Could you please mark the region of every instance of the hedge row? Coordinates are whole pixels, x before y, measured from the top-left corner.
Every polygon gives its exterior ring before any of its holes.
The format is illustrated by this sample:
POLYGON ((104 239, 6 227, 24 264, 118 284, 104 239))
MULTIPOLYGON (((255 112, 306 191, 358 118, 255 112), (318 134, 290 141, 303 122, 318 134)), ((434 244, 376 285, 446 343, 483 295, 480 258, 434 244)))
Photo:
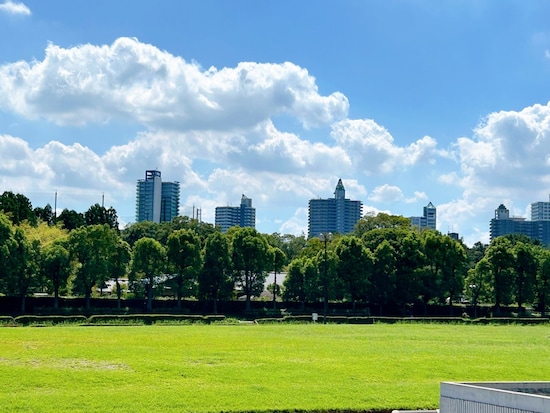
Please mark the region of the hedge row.
MULTIPOLYGON (((45 316, 25 315, 16 317, 0 316, 0 325, 34 325, 38 326, 64 324, 97 325, 117 325, 140 324, 151 325, 157 323, 173 324, 178 323, 203 323, 208 324, 226 320, 225 315, 205 315, 159 314, 130 314, 128 315, 95 315, 88 317, 81 315, 63 316, 59 315, 45 316)), ((327 323, 340 324, 408 323, 431 323, 484 324, 539 324, 548 323, 550 319, 546 317, 532 318, 515 318, 511 317, 470 319, 454 317, 392 317, 326 316, 327 323)), ((257 319, 254 321, 259 324, 280 323, 313 323, 312 315, 289 316, 257 319)), ((325 321, 320 314, 316 322, 321 324, 325 321)))
POLYGON ((34 325, 38 326, 63 324, 98 325, 142 324, 150 325, 156 323, 208 323, 219 321, 224 321, 225 315, 209 315, 205 316, 199 315, 150 314, 133 314, 131 315, 95 315, 88 317, 82 315, 62 316, 58 315, 46 316, 24 315, 16 317, 4 316, 0 316, 0 325, 34 325))
MULTIPOLYGON (((364 317, 352 316, 348 317, 344 316, 326 316, 327 323, 348 324, 364 324, 385 323, 389 324, 400 323, 430 323, 463 324, 541 324, 548 323, 550 319, 545 317, 533 318, 519 318, 509 317, 472 319, 456 317, 364 317)), ((264 318, 255 320, 258 324, 281 323, 312 323, 313 319, 312 315, 301 315, 297 316, 287 316, 279 318, 264 318)), ((319 314, 316 323, 324 323, 323 317, 319 314)))
POLYGON ((88 318, 88 324, 92 325, 101 324, 115 324, 138 323, 142 323, 148 325, 158 323, 208 323, 222 321, 225 319, 225 315, 209 315, 205 316, 199 315, 163 314, 132 314, 130 315, 93 315, 88 318))

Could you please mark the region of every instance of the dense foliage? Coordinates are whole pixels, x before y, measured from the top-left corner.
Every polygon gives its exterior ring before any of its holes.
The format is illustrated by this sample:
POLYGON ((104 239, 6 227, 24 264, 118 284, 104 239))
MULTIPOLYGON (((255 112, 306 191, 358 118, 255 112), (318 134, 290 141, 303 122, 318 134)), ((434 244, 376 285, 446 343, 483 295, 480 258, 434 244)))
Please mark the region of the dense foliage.
POLYGON ((21 298, 21 312, 25 313, 25 299, 29 294, 38 293, 52 295, 57 309, 59 295, 85 297, 86 309, 90 312, 90 297, 109 293, 117 297, 119 309, 124 297, 144 298, 151 312, 154 297, 171 295, 177 298, 175 308, 181 309, 183 299, 198 299, 208 303, 209 311, 216 313, 218 300, 243 298, 245 310, 250 310, 251 299, 263 293, 268 272, 275 274, 275 282, 268 286, 275 308, 278 298, 304 308, 309 303, 324 303, 325 314, 328 303, 350 303, 350 307, 369 308, 372 314, 383 315, 387 312, 408 314, 412 305, 426 309, 430 305, 448 305, 450 316, 456 303, 469 303, 476 317, 480 304, 491 305, 495 314, 500 314, 502 306, 515 305, 522 314, 527 307, 537 309, 544 315, 550 300, 550 251, 525 237, 515 235, 496 238, 488 245, 477 243, 469 249, 460 241, 435 231, 413 229, 406 218, 382 214, 362 218, 353 233, 323 239, 277 234, 262 234, 252 228, 231 228, 225 235, 213 226, 187 217, 179 217, 168 223, 139 222, 119 230, 116 210, 95 204, 83 214, 65 210, 57 217, 50 207, 34 208, 25 196, 6 192, 0 198, 0 294, 21 298))

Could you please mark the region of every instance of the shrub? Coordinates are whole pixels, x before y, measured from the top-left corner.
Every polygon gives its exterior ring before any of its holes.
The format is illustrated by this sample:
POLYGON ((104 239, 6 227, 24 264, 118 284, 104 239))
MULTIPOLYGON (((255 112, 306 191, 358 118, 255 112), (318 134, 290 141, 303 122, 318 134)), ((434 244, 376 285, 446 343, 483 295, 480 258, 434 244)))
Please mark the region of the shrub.
POLYGON ((51 325, 67 323, 86 323, 87 321, 86 317, 81 315, 64 316, 60 315, 37 316, 33 315, 23 315, 17 317, 13 319, 16 324, 29 325, 51 325))
POLYGON ((157 323, 209 323, 213 321, 221 321, 226 317, 222 315, 203 316, 201 315, 173 314, 131 314, 129 315, 94 315, 88 318, 88 322, 91 324, 142 324, 149 325, 157 323))
POLYGON ((263 318, 255 320, 256 323, 261 324, 274 324, 279 323, 284 319, 280 318, 263 318))
POLYGON ((373 324, 374 322, 373 318, 371 317, 361 317, 355 316, 357 317, 350 317, 348 318, 348 322, 351 324, 373 324))
POLYGON ((208 315, 204 316, 204 320, 209 324, 215 322, 219 322, 226 321, 226 319, 225 315, 222 315, 214 314, 212 315, 208 315))
POLYGON ((14 325, 15 323, 15 321, 13 317, 9 316, 0 316, 0 325, 14 325))

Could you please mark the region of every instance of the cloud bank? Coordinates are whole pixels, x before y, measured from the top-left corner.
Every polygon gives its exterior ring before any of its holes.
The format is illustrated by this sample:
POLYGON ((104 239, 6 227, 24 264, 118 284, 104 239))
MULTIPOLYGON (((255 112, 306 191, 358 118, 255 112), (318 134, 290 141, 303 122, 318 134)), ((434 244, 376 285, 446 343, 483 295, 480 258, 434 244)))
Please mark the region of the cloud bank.
POLYGON ((456 194, 450 199, 437 202, 439 229, 471 233, 470 241, 487 240, 488 224, 494 209, 502 202, 516 203, 524 211, 526 203, 547 199, 550 180, 550 104, 536 104, 519 110, 490 113, 469 137, 458 137, 449 148, 440 148, 435 137, 427 136, 399 145, 388 130, 373 119, 348 119, 349 101, 340 91, 321 96, 314 78, 307 70, 292 63, 265 63, 243 62, 232 68, 205 68, 133 38, 119 38, 110 45, 82 45, 69 48, 48 44, 43 60, 11 62, 0 66, 0 110, 30 121, 47 122, 69 129, 124 121, 142 130, 129 140, 100 152, 94 149, 94 140, 75 142, 51 138, 47 144, 32 146, 33 136, 14 136, 0 132, 0 183, 3 188, 27 194, 62 191, 90 205, 83 195, 106 193, 125 221, 133 221, 135 181, 143 176, 145 169, 160 168, 164 179, 182 182, 182 212, 189 215, 191 206, 203 207, 203 219, 213 223, 215 205, 238 204, 242 192, 253 198, 259 222, 271 221, 280 232, 307 233, 307 200, 318 197, 330 197, 338 178, 344 178, 348 197, 365 201, 365 211, 385 211, 406 215, 421 215, 421 208, 410 214, 402 212, 406 205, 425 204, 443 192, 456 194), (300 126, 289 131, 276 123, 281 114, 295 121, 300 126), (263 216, 261 210, 270 209, 272 217, 263 216))

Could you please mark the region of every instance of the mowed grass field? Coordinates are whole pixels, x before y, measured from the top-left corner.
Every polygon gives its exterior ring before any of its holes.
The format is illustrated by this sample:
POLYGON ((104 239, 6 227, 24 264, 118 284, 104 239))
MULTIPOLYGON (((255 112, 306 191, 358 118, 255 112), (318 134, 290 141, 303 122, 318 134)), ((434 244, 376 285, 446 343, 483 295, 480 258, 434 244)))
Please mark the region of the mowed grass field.
POLYGON ((416 324, 371 325, 291 324, 287 325, 173 325, 88 327, 72 326, 0 328, 0 412, 228 412, 357 410, 362 411, 401 408, 434 408, 438 406, 440 381, 550 380, 550 329, 549 325, 523 326, 416 324))

